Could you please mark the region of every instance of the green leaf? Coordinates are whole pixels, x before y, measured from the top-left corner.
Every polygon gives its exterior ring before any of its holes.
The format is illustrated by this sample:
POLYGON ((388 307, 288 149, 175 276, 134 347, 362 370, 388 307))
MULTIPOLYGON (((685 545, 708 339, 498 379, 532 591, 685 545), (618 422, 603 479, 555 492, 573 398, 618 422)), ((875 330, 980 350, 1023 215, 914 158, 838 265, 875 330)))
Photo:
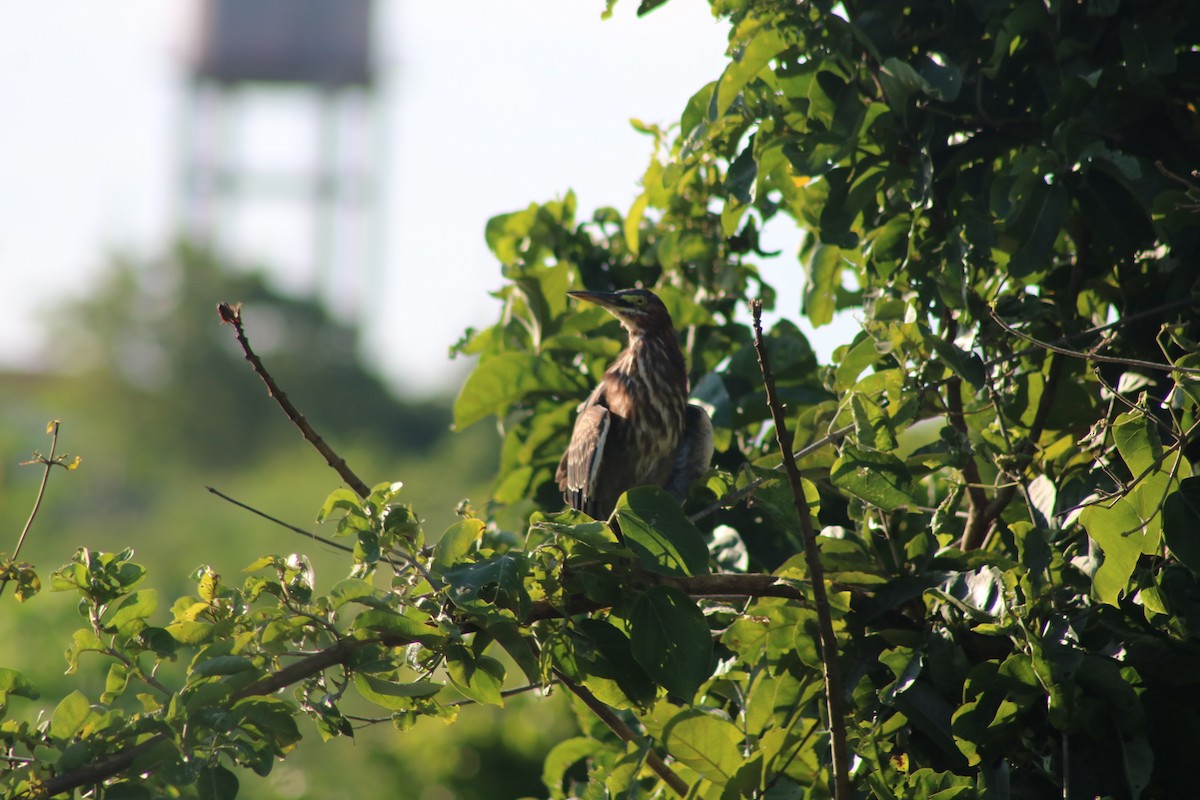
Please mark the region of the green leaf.
POLYGON ((433 574, 441 574, 446 570, 463 559, 482 534, 485 526, 483 520, 477 519, 463 519, 450 526, 443 534, 435 547, 432 569, 433 574))
POLYGON ((815 328, 831 323, 837 307, 837 291, 839 287, 843 263, 841 248, 830 244, 818 244, 805 268, 807 279, 804 291, 803 311, 815 328))
POLYGON ((616 508, 617 519, 626 542, 646 569, 660 574, 686 576, 705 574, 708 570, 708 549, 702 534, 683 512, 678 503, 659 487, 644 486, 631 489, 619 499, 616 508))
MULTIPOLYGON (((396 637, 406 642, 417 642, 430 647, 436 647, 443 643, 447 637, 435 628, 418 619, 386 609, 371 608, 360 613, 355 619, 353 626, 354 630, 374 632, 396 637)), ((413 611, 409 613, 420 613, 413 611)))
POLYGON ((1162 446, 1153 422, 1144 413, 1129 411, 1118 416, 1112 428, 1114 441, 1120 454, 1134 477, 1140 476, 1144 472, 1160 467, 1163 459, 1162 446))
POLYGON ((598 619, 582 619, 577 624, 578 632, 589 639, 594 648, 578 648, 577 658, 587 662, 584 683, 607 703, 622 708, 634 705, 645 707, 654 702, 656 687, 644 670, 633 658, 629 638, 610 621, 598 619), (612 691, 611 683, 616 683, 616 692, 612 691), (597 685, 601 682, 606 682, 604 686, 597 685))
POLYGON ((34 683, 19 671, 4 667, 0 667, 0 694, 12 694, 36 700, 40 695, 39 691, 34 683))
POLYGON ((253 729, 271 742, 273 752, 277 754, 286 753, 300 740, 301 736, 290 705, 280 698, 255 696, 238 700, 231 709, 230 720, 239 726, 253 729))
POLYGON ((629 619, 631 653, 651 679, 685 702, 691 702, 700 686, 712 673, 713 648, 711 635, 705 615, 685 593, 674 587, 659 585, 648 589, 635 599, 629 619))
POLYGON ((56 707, 52 714, 50 732, 55 738, 69 739, 76 735, 82 727, 92 712, 88 698, 76 689, 66 696, 56 707))
POLYGON ((932 335, 927 335, 926 340, 933 348, 944 364, 959 377, 976 389, 982 389, 985 381, 985 367, 977 354, 964 350, 953 343, 932 335))
POLYGON ((726 719, 700 709, 688 709, 673 718, 665 727, 663 736, 665 745, 672 756, 717 785, 725 785, 741 766, 744 760, 740 748, 742 735, 738 728, 726 719))
POLYGON ((378 598, 374 586, 368 581, 352 578, 348 578, 338 582, 330 591, 329 596, 334 609, 339 609, 349 603, 356 602, 378 608, 383 601, 378 598))
POLYGON ((198 774, 196 784, 200 800, 233 800, 237 796, 239 789, 239 782, 235 774, 220 764, 201 767, 198 774))
POLYGON ((567 771, 575 764, 582 760, 601 754, 605 751, 607 745, 597 740, 586 737, 573 737, 560 742, 552 748, 543 761, 542 780, 553 800, 564 800, 567 796, 563 785, 567 771))
POLYGON ((446 672, 452 684, 465 696, 480 703, 500 706, 504 705, 502 690, 505 673, 504 666, 497 660, 486 655, 474 656, 466 647, 456 646, 447 650, 446 672))
POLYGON ((634 202, 624 220, 623 231, 627 247, 635 258, 639 255, 640 247, 640 225, 650 200, 649 192, 643 192, 634 202))
POLYGON ((760 74, 770 61, 784 51, 789 45, 780 33, 772 29, 760 29, 756 30, 748 43, 736 49, 734 57, 726 68, 717 85, 716 94, 716 111, 715 118, 723 117, 732 104, 748 83, 760 74))
POLYGON ((354 672, 354 684, 359 693, 367 700, 389 711, 404 711, 412 708, 414 699, 432 697, 441 691, 444 685, 430 681, 418 681, 405 683, 385 680, 360 672, 354 672))
POLYGON ((481 360, 469 377, 454 404, 454 428, 461 430, 490 415, 502 416, 510 407, 535 393, 555 393, 570 396, 582 388, 578 375, 564 371, 553 359, 544 354, 538 355, 522 352, 509 352, 481 360))
MULTIPOLYGON (((343 487, 335 490, 327 497, 317 515, 317 522, 322 522, 327 519, 332 512, 339 509, 344 510, 351 514, 363 515, 362 501, 357 494, 349 489, 343 487)), ((274 562, 268 556, 265 564, 261 558, 244 571, 253 571, 269 565, 274 562)))
POLYGON ((194 646, 208 642, 212 637, 214 632, 211 624, 203 622, 183 620, 169 625, 165 629, 170 636, 181 644, 194 646))
POLYGON ((527 554, 511 551, 477 562, 458 564, 444 572, 443 576, 449 587, 449 597, 454 604, 465 610, 486 610, 492 606, 511 609, 521 615, 527 610, 531 601, 523 581, 529 567, 527 554))
POLYGON ((1052 266, 1050 262, 1051 252, 1063 224, 1068 207, 1067 191, 1059 184, 1047 186, 1041 183, 1041 188, 1030 201, 1032 210, 1024 210, 1017 226, 1022 227, 1027 217, 1031 218, 1028 235, 1009 261, 1008 270, 1014 277, 1022 278, 1036 272, 1047 270, 1052 266))
POLYGON ((135 592, 123 599, 108 624, 124 635, 136 635, 145 625, 144 620, 154 613, 157 607, 157 593, 152 588, 135 592))
MULTIPOLYGON (((1082 512, 1080 520, 1089 535, 1103 551, 1104 560, 1093 576, 1093 591, 1100 601, 1113 606, 1118 605, 1118 599, 1128 586, 1129 580, 1143 550, 1145 520, 1129 496, 1124 496, 1110 507, 1103 504, 1091 505, 1082 512)), ((1145 487, 1139 486, 1133 492, 1137 492, 1145 487)))
POLYGON ((858 343, 846 350, 835 372, 835 385, 838 390, 845 390, 855 385, 863 371, 877 362, 880 358, 880 354, 874 340, 869 337, 864 336, 858 343))
POLYGON ((901 506, 916 504, 911 475, 903 463, 890 453, 864 448, 858 448, 848 443, 843 445, 841 454, 831 469, 830 477, 833 484, 866 502, 891 512, 901 506))

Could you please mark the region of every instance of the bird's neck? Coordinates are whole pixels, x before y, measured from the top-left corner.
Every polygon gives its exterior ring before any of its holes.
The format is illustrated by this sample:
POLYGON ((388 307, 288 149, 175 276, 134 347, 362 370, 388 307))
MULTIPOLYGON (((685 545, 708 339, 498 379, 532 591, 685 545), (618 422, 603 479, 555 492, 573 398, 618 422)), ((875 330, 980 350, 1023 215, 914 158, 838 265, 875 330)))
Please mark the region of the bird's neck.
POLYGON ((686 367, 682 353, 673 333, 669 331, 630 331, 627 346, 610 367, 609 372, 616 373, 625 379, 646 380, 648 371, 668 369, 669 374, 655 377, 674 383, 679 383, 682 391, 686 396, 687 388, 686 367))

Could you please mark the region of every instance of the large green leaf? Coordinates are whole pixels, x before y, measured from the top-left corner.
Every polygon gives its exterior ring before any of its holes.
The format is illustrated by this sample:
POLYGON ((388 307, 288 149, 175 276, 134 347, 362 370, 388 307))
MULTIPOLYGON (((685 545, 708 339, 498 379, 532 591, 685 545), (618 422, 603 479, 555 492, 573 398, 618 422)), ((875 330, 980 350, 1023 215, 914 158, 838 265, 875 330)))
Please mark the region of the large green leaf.
POLYGON ((723 117, 745 86, 759 74, 768 64, 774 58, 787 49, 788 43, 780 33, 773 29, 763 27, 755 29, 747 27, 748 41, 738 44, 733 58, 717 84, 715 118, 723 117))
POLYGON ((480 703, 503 706, 504 700, 501 692, 505 675, 505 669, 502 663, 486 655, 474 656, 466 647, 454 646, 447 651, 446 666, 446 673, 453 685, 467 697, 480 703))
POLYGON ((434 696, 443 688, 442 684, 429 681, 399 682, 382 679, 357 671, 354 675, 354 684, 359 693, 367 700, 387 710, 400 711, 411 708, 415 699, 428 698, 434 696))
POLYGON ((441 573, 449 588, 449 597, 454 604, 465 610, 485 610, 491 606, 511 609, 521 615, 527 610, 531 601, 523 582, 529 566, 527 554, 516 551, 511 551, 476 562, 459 563, 441 573))
POLYGON ((710 712, 696 708, 683 711, 669 722, 664 729, 663 738, 668 751, 675 758, 717 785, 724 785, 737 771, 744 761, 740 747, 743 736, 733 723, 710 712))
POLYGON ((708 679, 712 671, 713 644, 707 620, 695 603, 682 591, 671 586, 652 586, 635 599, 629 618, 631 654, 654 681, 685 702, 690 702, 703 682, 708 679))
MULTIPOLYGON (((1120 596, 1125 590, 1144 547, 1148 522, 1130 496, 1125 496, 1110 505, 1102 503, 1089 506, 1080 516, 1080 520, 1089 535, 1103 551, 1103 562, 1093 576, 1093 590, 1097 598, 1107 604, 1116 606, 1120 596)), ((1138 486, 1132 494, 1141 492, 1144 487, 1138 486)))
MULTIPOLYGON (((436 646, 446 640, 446 636, 424 621, 388 609, 370 608, 359 614, 354 620, 354 629, 361 631, 368 631, 392 636, 407 642, 418 642, 427 646, 436 646)), ((409 614, 420 615, 420 611, 410 610, 409 614)))
POLYGON ((685 515, 677 502, 659 487, 644 486, 633 488, 621 497, 616 508, 616 517, 627 544, 635 552, 646 569, 665 575, 700 575, 708 572, 708 549, 702 533, 685 515))
POLYGON ((558 393, 570 395, 584 388, 580 379, 562 370, 556 362, 544 354, 537 355, 524 352, 511 352, 488 357, 481 360, 469 377, 454 404, 454 428, 461 430, 490 415, 503 415, 514 404, 534 393, 558 393))
POLYGON ((450 526, 443 534, 436 546, 432 569, 435 574, 440 574, 461 560, 480 537, 484 528, 484 522, 479 519, 472 518, 461 520, 450 526))
POLYGON ((233 800, 239 793, 239 782, 237 776, 231 771, 220 764, 202 766, 199 771, 196 782, 197 790, 200 800, 233 800))
POLYGON ((889 453, 866 448, 860 448, 847 443, 843 445, 841 455, 831 468, 830 477, 834 485, 871 504, 890 511, 902 506, 917 504, 911 475, 903 462, 889 453))

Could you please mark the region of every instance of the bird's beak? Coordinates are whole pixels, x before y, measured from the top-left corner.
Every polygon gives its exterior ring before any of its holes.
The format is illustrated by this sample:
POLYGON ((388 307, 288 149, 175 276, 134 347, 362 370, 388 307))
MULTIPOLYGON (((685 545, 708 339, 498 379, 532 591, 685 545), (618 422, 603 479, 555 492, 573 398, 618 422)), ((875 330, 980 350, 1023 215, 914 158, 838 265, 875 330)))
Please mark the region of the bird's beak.
POLYGON ((594 303, 608 309, 616 309, 622 307, 619 297, 616 293, 585 291, 570 291, 566 293, 572 297, 589 302, 594 303))

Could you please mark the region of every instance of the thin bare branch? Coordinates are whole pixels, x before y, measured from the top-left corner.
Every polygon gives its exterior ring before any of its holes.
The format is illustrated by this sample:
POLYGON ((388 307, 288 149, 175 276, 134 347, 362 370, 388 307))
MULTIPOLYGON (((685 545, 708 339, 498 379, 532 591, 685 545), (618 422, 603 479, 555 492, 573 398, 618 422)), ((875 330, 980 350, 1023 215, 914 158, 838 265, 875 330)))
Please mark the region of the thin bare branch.
POLYGON ((1092 362, 1110 363, 1145 369, 1194 375, 1200 375, 1200 368, 1191 368, 1136 359, 1102 355, 1095 353, 1072 350, 1058 345, 1052 342, 1043 342, 1011 326, 1002 319, 993 307, 989 312, 992 320, 1007 332, 1041 349, 1057 354, 1092 362))
POLYGON ((240 306, 220 302, 218 309, 221 321, 232 326, 246 359, 266 385, 268 392, 288 418, 296 426, 307 441, 315 447, 325 460, 360 497, 367 497, 370 493, 369 486, 351 470, 346 461, 323 440, 280 388, 250 346, 242 323, 240 306))
MULTIPOLYGON (((12 555, 12 561, 15 563, 38 514, 45 495, 51 470, 56 465, 69 469, 71 468, 62 463, 64 458, 57 455, 57 444, 61 421, 55 418, 47 427, 51 437, 50 455, 44 457, 39 454, 32 460, 23 464, 43 464, 43 473, 39 487, 32 510, 19 537, 12 555)), ((2 596, 10 580, 6 578, 0 581, 0 596, 2 596)))
POLYGON ((652 748, 648 748, 614 711, 598 699, 585 687, 571 680, 557 669, 553 671, 560 683, 579 698, 606 726, 624 742, 633 743, 645 748, 647 753, 646 763, 679 797, 686 797, 690 787, 662 759, 652 748))
POLYGON ((828 720, 830 730, 835 800, 851 800, 852 790, 848 769, 849 757, 846 735, 845 710, 841 677, 838 661, 838 647, 827 594, 823 568, 800 472, 793 455, 791 435, 786 426, 785 412, 777 392, 767 350, 763 341, 761 322, 762 301, 756 299, 751 305, 753 317, 754 345, 763 378, 767 401, 775 427, 777 441, 783 457, 783 467, 790 484, 804 541, 806 560, 810 577, 820 638, 828 720))

